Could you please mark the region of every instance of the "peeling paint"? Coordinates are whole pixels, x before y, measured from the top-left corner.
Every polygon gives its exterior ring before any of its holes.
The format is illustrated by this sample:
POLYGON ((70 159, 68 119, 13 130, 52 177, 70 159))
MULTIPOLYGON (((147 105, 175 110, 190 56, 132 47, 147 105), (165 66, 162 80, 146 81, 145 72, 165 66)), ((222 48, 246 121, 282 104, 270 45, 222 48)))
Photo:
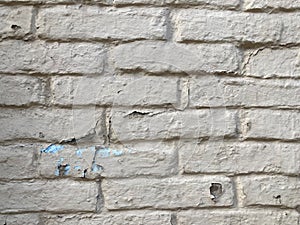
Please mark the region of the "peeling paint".
POLYGON ((58 152, 59 151, 64 149, 64 147, 65 146, 52 144, 50 145, 46 148, 41 150, 40 152, 43 153, 51 153, 53 154, 58 152))
POLYGON ((103 167, 100 165, 94 163, 92 166, 92 170, 91 168, 92 172, 96 172, 103 171, 103 167))
POLYGON ((87 149, 79 149, 77 150, 76 151, 76 155, 80 158, 82 158, 82 153, 87 149))
POLYGON ((74 170, 80 171, 81 170, 81 166, 74 166, 74 170))
POLYGON ((115 156, 119 156, 123 155, 123 151, 119 150, 112 150, 112 154, 115 156))
POLYGON ((101 148, 103 149, 98 150, 97 155, 98 155, 103 158, 106 158, 112 156, 119 156, 123 155, 123 151, 122 150, 118 150, 106 148, 101 148))

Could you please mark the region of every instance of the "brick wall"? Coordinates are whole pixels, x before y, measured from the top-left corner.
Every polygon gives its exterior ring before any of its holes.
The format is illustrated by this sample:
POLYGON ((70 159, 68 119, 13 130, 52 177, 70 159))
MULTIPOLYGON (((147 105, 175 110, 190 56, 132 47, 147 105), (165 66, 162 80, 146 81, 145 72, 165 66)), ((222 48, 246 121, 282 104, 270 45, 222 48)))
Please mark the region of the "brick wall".
POLYGON ((126 225, 243 225, 299 225, 300 199, 300 113, 300 0, 67 0, 0 0, 0 166, 1 199, 0 204, 0 222, 6 225, 99 224, 126 225))

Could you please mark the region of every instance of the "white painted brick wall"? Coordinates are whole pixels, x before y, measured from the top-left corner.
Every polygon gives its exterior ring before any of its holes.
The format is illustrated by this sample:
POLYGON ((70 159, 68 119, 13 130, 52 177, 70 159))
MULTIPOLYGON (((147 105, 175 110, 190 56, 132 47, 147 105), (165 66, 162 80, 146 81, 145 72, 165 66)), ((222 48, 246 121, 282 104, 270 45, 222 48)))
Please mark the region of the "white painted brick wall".
POLYGON ((300 201, 300 151, 299 147, 300 133, 300 0, 294 0, 49 0, 0 0, 0 224, 11 225, 84 225, 88 224, 123 225, 259 225, 299 225, 300 201))

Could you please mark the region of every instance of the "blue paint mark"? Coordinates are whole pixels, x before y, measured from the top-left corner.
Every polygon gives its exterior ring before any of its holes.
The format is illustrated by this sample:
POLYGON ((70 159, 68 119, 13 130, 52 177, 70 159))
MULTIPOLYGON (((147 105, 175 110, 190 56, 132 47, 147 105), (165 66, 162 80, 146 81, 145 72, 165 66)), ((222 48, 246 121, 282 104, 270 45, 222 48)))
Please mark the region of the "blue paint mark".
POLYGON ((83 152, 87 149, 79 149, 76 151, 76 155, 80 158, 82 158, 82 152, 83 152))
POLYGON ((78 171, 81 170, 81 166, 74 166, 74 169, 78 171))
POLYGON ((64 175, 69 175, 70 169, 71 169, 70 164, 69 166, 68 163, 64 169, 64 175))
POLYGON ((89 148, 91 149, 90 150, 93 152, 97 149, 95 148, 97 147, 93 146, 89 148))
POLYGON ((123 151, 119 150, 112 150, 112 154, 115 156, 119 156, 123 155, 123 151))
POLYGON ((92 166, 92 172, 98 172, 103 170, 103 167, 100 165, 94 163, 92 166))
POLYGON ((108 148, 104 148, 102 149, 101 149, 97 152, 100 156, 101 157, 105 158, 110 156, 110 149, 108 148))
POLYGON ((97 155, 98 155, 102 158, 106 158, 112 156, 119 156, 123 155, 123 151, 122 150, 118 150, 106 148, 103 148, 97 151, 97 155))
POLYGON ((50 145, 46 148, 39 151, 42 153, 44 152, 45 153, 52 153, 52 154, 56 153, 61 150, 65 148, 63 147, 65 146, 52 144, 50 145))

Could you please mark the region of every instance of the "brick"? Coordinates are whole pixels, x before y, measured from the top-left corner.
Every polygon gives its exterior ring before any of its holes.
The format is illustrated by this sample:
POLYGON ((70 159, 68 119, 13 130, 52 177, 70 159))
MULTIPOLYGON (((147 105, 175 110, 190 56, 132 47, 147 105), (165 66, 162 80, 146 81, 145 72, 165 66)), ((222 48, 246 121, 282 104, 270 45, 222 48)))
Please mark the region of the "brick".
POLYGON ((54 7, 41 9, 38 15, 37 24, 39 28, 37 32, 40 37, 55 39, 68 39, 72 38, 79 39, 120 39, 124 40, 141 39, 164 39, 166 31, 165 10, 156 8, 141 8, 137 9, 129 8, 99 8, 95 6, 58 6, 54 7))
POLYGON ((213 141, 197 144, 195 140, 195 143, 189 142, 183 142, 178 145, 179 151, 180 167, 184 173, 223 173, 236 174, 259 173, 280 173, 296 175, 299 174, 300 168, 299 162, 300 160, 300 152, 297 144, 289 143, 246 142, 219 142, 213 141))
POLYGON ((284 110, 284 111, 279 110, 257 109, 251 110, 245 110, 242 114, 241 121, 242 125, 241 129, 243 137, 247 139, 251 138, 274 139, 281 139, 292 140, 300 138, 300 123, 299 116, 300 116, 299 112, 295 111, 284 110))
POLYGON ((112 138, 119 141, 124 141, 140 139, 160 139, 185 138, 212 137, 234 136, 236 134, 235 113, 231 111, 218 110, 203 110, 173 111, 143 110, 135 110, 127 111, 116 107, 112 112, 111 126, 112 132, 112 138))
POLYGON ((53 94, 53 98, 52 102, 55 104, 64 105, 83 105, 87 104, 108 105, 117 105, 130 106, 138 105, 142 106, 153 105, 177 105, 178 100, 177 87, 178 78, 172 78, 153 76, 136 76, 122 76, 110 77, 106 76, 88 77, 53 77, 52 82, 53 94))
POLYGON ((100 73, 103 69, 103 61, 104 57, 103 46, 102 44, 85 43, 56 43, 58 42, 50 43, 41 41, 31 42, 25 42, 18 40, 12 40, 8 41, 4 41, 0 43, 0 58, 1 62, 0 67, 0 72, 7 72, 16 73, 20 72, 43 73, 54 73, 58 74, 73 73, 100 73), (17 53, 13 50, 18 50, 17 53))
POLYGON ((263 80, 242 78, 238 78, 203 76, 196 77, 193 77, 189 82, 190 89, 189 107, 218 107, 235 106, 258 107, 267 107, 271 106, 284 107, 298 107, 300 103, 300 82, 296 80, 263 80))
POLYGON ((40 225, 40 221, 39 216, 38 214, 15 214, 17 215, 11 214, 4 214, 0 215, 0 224, 4 224, 25 225, 40 225))
POLYGON ((101 145, 103 130, 101 126, 102 121, 101 119, 102 110, 86 108, 84 109, 52 109, 33 108, 29 109, 2 109, 0 115, 0 124, 3 124, 0 137, 0 141, 18 139, 34 139, 57 142, 64 140, 69 140, 73 138, 76 138, 78 142, 83 141, 86 139, 90 142, 97 142, 101 145))
POLYGON ((237 48, 230 44, 179 44, 148 41, 137 42, 124 44, 115 47, 112 51, 112 57, 117 69, 126 70, 143 70, 154 73, 162 73, 166 72, 185 73, 213 72, 235 72, 238 70, 240 62, 240 54, 237 48))
MULTIPOLYGON (((282 21, 286 16, 281 17, 264 14, 255 14, 226 11, 214 11, 194 9, 180 10, 178 13, 174 15, 174 20, 177 26, 176 39, 178 41, 189 41, 193 40, 202 41, 232 41, 255 42, 253 43, 262 42, 275 42, 279 41, 281 37, 282 21)), ((295 42, 300 41, 297 38, 295 42)))
POLYGON ((130 180, 104 180, 102 186, 106 207, 110 210, 120 209, 149 208, 164 209, 166 208, 171 209, 189 207, 218 207, 231 206, 233 203, 233 198, 232 185, 229 178, 221 176, 205 176, 207 177, 189 178, 182 178, 154 179, 145 179, 145 178, 130 180), (210 192, 210 187, 213 183, 218 183, 222 185, 222 193, 216 201, 213 201, 210 192))
POLYGON ((114 145, 107 147, 89 146, 91 147, 76 147, 64 145, 64 146, 55 145, 59 151, 42 151, 39 161, 39 172, 42 177, 53 178, 60 176, 66 177, 85 178, 91 179, 101 177, 134 177, 142 175, 153 176, 165 176, 173 174, 177 171, 177 155, 175 151, 174 146, 160 143, 158 144, 143 143, 139 144, 131 144, 130 146, 114 145))
POLYGON ((45 80, 39 78, 26 76, 0 76, 0 104, 3 105, 17 105, 17 106, 33 104, 45 104, 45 99, 47 94, 45 88, 46 84, 45 80))
POLYGON ((262 0, 264 1, 256 0, 245 0, 244 3, 243 8, 246 10, 265 9, 271 8, 278 9, 296 9, 300 8, 300 4, 299 0, 288 0, 290 1, 282 0, 262 0))
POLYGON ((216 210, 186 211, 182 211, 178 213, 178 225, 190 225, 188 224, 199 225, 203 224, 210 225, 216 225, 214 224, 222 225, 226 225, 230 224, 235 225, 245 224, 250 225, 254 225, 261 224, 259 225, 282 224, 290 224, 296 225, 299 217, 296 212, 284 210, 274 210, 264 209, 262 210, 232 210, 226 211, 216 210))
POLYGON ((117 5, 126 5, 130 4, 134 5, 136 4, 138 5, 145 4, 162 5, 164 4, 165 0, 113 0, 113 3, 117 5))
POLYGON ((278 43, 282 44, 299 43, 300 38, 300 34, 299 32, 300 26, 297 22, 300 18, 300 13, 295 13, 283 14, 279 16, 275 14, 252 13, 225 11, 217 11, 193 9, 186 9, 175 12, 173 16, 173 20, 177 27, 175 35, 177 41, 235 41, 257 43, 278 43))
POLYGON ((4 6, 0 7, 0 18, 1 22, 0 27, 0 38, 15 37, 22 37, 31 32, 31 17, 32 7, 11 7, 4 6))
POLYGON ((170 223, 171 217, 170 213, 156 211, 155 213, 147 211, 143 212, 127 212, 107 213, 98 215, 96 214, 74 215, 69 215, 63 214, 58 216, 52 215, 44 216, 43 221, 45 225, 57 225, 61 224, 68 225, 78 224, 81 225, 85 224, 96 225, 102 224, 109 225, 135 225, 139 224, 148 225, 158 225, 156 224, 169 225, 170 223))
POLYGON ((245 67, 244 74, 248 76, 263 77, 263 78, 276 77, 291 77, 296 78, 300 76, 299 52, 299 48, 279 49, 275 49, 265 48, 257 50, 254 51, 252 50, 245 53, 246 57, 245 67))
POLYGON ((249 176, 245 177, 240 177, 238 181, 242 192, 243 206, 255 206, 259 205, 268 206, 280 206, 292 208, 296 208, 299 204, 300 196, 300 190, 299 177, 273 176, 249 176))
POLYGON ((40 146, 39 144, 15 144, 17 145, 0 146, 0 172, 1 170, 0 177, 2 179, 18 179, 33 178, 37 177, 37 166, 38 150, 40 146))
MULTIPOLYGON (((173 4, 180 4, 184 5, 188 4, 195 5, 204 5, 219 6, 229 8, 235 8, 239 6, 239 0, 166 0, 166 3, 173 4)), ((195 19, 194 17, 193 19, 195 19)))
POLYGON ((96 197, 98 193, 98 186, 96 183, 88 182, 82 182, 67 180, 57 180, 55 181, 38 181, 1 183, 2 194, 1 198, 0 209, 3 212, 43 211, 45 210, 50 211, 90 211, 90 212, 95 210, 96 202, 96 197))

